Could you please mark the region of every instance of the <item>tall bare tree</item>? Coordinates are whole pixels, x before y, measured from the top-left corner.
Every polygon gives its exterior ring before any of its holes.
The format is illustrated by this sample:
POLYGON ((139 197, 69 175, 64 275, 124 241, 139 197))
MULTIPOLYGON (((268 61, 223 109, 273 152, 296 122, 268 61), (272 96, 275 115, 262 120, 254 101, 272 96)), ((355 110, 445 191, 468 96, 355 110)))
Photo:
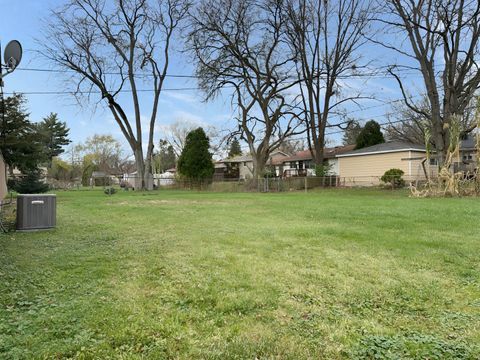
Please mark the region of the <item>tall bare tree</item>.
MULTIPOLYGON (((480 2, 476 0, 395 0, 381 3, 383 14, 376 19, 386 25, 388 30, 388 35, 391 39, 392 29, 402 37, 397 43, 381 41, 382 44, 408 58, 408 63, 405 67, 418 70, 421 74, 428 102, 428 111, 414 102, 406 89, 405 80, 399 73, 400 66, 393 66, 390 71, 397 81, 404 98, 405 105, 415 113, 428 119, 431 126, 432 141, 437 152, 441 165, 449 146, 449 127, 451 120, 457 116, 462 117, 480 84, 480 69, 478 61, 480 53, 480 2), (407 48, 401 45, 403 39, 407 40, 407 48)), ((469 132, 472 128, 463 130, 469 132)))
MULTIPOLYGON (((430 114, 431 109, 428 97, 423 95, 421 99, 416 101, 410 100, 413 105, 418 109, 422 109, 423 114, 413 110, 402 102, 395 102, 392 106, 392 111, 387 117, 389 121, 385 129, 386 137, 390 140, 395 140, 419 144, 424 144, 425 140, 425 131, 431 133, 432 123, 432 116, 426 117, 425 114, 430 114)), ((460 129, 465 129, 464 134, 476 127, 475 114, 474 116, 475 105, 472 103, 466 107, 463 116, 459 120, 460 129)), ((435 145, 432 140, 430 144, 433 147, 435 145)))
POLYGON ((362 67, 360 63, 362 46, 367 40, 361 35, 367 32, 370 12, 369 1, 357 0, 339 0, 335 1, 313 0, 288 0, 286 8, 288 20, 288 36, 289 44, 297 60, 297 76, 300 81, 300 95, 304 110, 302 114, 307 130, 308 145, 317 166, 323 164, 326 128, 333 125, 330 117, 344 104, 360 100, 365 95, 357 92, 350 92, 342 93, 341 88, 347 83, 349 78, 356 75, 362 67))
POLYGON ((201 86, 205 91, 207 100, 213 98, 221 91, 228 91, 238 111, 238 131, 232 135, 238 135, 247 142, 254 164, 253 174, 255 179, 263 176, 266 164, 272 151, 279 147, 285 138, 300 131, 300 125, 294 114, 295 104, 288 91, 296 86, 296 80, 291 78, 290 73, 294 68, 294 57, 287 50, 285 43, 285 18, 283 10, 284 0, 203 0, 191 15, 191 32, 189 38, 190 47, 194 54, 201 86))
POLYGON ((119 0, 114 2, 103 0, 69 0, 65 6, 53 11, 48 23, 46 33, 49 39, 42 53, 56 65, 74 71, 70 81, 75 87, 74 92, 80 100, 86 93, 89 100, 94 93, 99 93, 102 101, 106 103, 132 150, 134 154, 138 178, 137 189, 151 188, 151 164, 154 130, 160 96, 170 62, 170 57, 172 38, 181 21, 187 13, 189 6, 188 0, 119 0), (142 111, 139 99, 139 83, 146 84, 150 87, 152 105, 148 115, 149 122, 147 132, 148 138, 145 157, 143 146, 142 111), (130 101, 120 96, 124 91, 130 95, 130 101), (133 116, 128 115, 129 106, 133 107, 133 116))

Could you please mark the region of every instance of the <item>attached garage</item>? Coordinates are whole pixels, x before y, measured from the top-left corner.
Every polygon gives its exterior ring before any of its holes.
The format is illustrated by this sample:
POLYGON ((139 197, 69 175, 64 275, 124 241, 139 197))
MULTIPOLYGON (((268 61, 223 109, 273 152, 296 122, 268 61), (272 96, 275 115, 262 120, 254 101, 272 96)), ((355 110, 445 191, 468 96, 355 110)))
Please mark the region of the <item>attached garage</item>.
MULTIPOLYGON (((388 170, 393 168, 397 168, 404 171, 404 178, 406 182, 421 180, 425 180, 425 176, 422 164, 426 157, 426 152, 424 146, 401 142, 388 142, 348 152, 337 156, 341 183, 347 186, 372 186, 379 185, 381 176, 388 170)), ((425 164, 429 172, 429 164, 425 164)))

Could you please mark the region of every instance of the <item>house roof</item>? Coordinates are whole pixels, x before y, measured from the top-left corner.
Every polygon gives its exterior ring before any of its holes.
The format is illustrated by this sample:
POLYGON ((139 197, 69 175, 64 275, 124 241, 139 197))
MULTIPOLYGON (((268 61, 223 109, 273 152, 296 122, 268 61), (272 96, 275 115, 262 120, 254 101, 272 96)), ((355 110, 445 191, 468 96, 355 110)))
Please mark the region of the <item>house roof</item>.
MULTIPOLYGON (((253 161, 252 155, 251 154, 247 154, 245 155, 241 155, 233 157, 233 158, 221 160, 222 163, 232 163, 249 162, 253 161)), ((289 156, 285 153, 279 150, 275 150, 277 151, 273 151, 270 155, 269 164, 279 164, 283 162, 279 160, 289 156)))
POLYGON ((216 162, 215 161, 214 166, 215 169, 220 168, 226 168, 226 166, 224 162, 218 161, 220 162, 216 162))
POLYGON ((370 155, 380 153, 389 153, 396 152, 409 151, 426 152, 424 145, 398 141, 391 141, 355 150, 352 150, 336 156, 340 157, 357 156, 366 155, 370 155))
POLYGON ((460 145, 461 150, 475 150, 476 148, 476 141, 475 136, 471 135, 473 134, 468 134, 465 138, 461 140, 461 147, 460 145))
POLYGON ((245 162, 252 161, 252 156, 249 154, 245 154, 247 155, 239 155, 232 158, 222 160, 220 161, 224 163, 228 163, 245 162))
POLYGON ((107 174, 103 171, 93 171, 91 177, 94 178, 103 177, 107 177, 107 174))
MULTIPOLYGON (((347 145, 345 146, 341 146, 326 148, 324 150, 324 158, 328 159, 333 158, 340 154, 350 151, 354 149, 355 145, 347 145)), ((297 152, 293 155, 282 160, 283 163, 287 162, 298 161, 305 161, 312 160, 313 158, 310 150, 305 150, 297 152)))

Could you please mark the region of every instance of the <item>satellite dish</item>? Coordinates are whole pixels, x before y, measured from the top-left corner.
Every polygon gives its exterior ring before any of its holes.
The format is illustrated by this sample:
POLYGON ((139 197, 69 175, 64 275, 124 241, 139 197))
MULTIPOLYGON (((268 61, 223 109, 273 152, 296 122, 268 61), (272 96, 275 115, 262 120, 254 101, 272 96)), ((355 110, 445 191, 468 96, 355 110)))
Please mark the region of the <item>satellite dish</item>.
POLYGON ((18 66, 21 60, 22 56, 22 47, 19 41, 15 40, 11 40, 7 45, 4 52, 4 57, 5 65, 12 71, 18 66))

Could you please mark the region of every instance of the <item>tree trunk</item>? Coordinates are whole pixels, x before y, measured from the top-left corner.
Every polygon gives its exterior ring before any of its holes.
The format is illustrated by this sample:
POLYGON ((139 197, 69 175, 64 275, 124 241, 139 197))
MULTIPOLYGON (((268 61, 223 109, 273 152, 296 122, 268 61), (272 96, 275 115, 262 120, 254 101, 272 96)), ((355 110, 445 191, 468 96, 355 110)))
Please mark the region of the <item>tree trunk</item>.
POLYGON ((144 162, 144 175, 143 173, 144 185, 146 190, 153 190, 153 178, 151 164, 151 160, 148 156, 147 158, 144 162))
POLYGON ((253 156, 253 178, 258 180, 259 179, 263 178, 264 174, 265 174, 265 170, 267 159, 266 160, 264 154, 263 154, 258 153, 253 156))
POLYGON ((134 151, 135 162, 136 166, 137 173, 135 177, 134 186, 135 190, 146 190, 145 175, 145 161, 143 156, 143 152, 142 148, 137 146, 137 147, 134 151))
POLYGON ((317 135, 317 143, 315 144, 314 153, 314 157, 315 165, 318 166, 322 166, 324 161, 324 129, 321 129, 319 133, 317 135))

